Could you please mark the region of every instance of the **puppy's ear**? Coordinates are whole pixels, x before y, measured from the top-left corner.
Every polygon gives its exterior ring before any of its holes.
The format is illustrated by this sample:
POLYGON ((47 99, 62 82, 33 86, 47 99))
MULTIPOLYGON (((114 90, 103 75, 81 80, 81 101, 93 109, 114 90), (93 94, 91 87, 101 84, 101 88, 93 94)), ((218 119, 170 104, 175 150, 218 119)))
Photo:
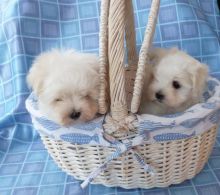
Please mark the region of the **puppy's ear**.
POLYGON ((190 72, 191 76, 193 85, 193 96, 196 98, 201 98, 203 92, 205 87, 208 75, 208 69, 207 65, 197 62, 195 66, 190 69, 192 71, 190 72))
POLYGON ((44 76, 40 67, 38 67, 36 63, 34 63, 31 68, 27 76, 27 82, 30 88, 32 88, 34 92, 37 96, 39 96, 41 91, 42 91, 43 87, 43 78, 44 76))

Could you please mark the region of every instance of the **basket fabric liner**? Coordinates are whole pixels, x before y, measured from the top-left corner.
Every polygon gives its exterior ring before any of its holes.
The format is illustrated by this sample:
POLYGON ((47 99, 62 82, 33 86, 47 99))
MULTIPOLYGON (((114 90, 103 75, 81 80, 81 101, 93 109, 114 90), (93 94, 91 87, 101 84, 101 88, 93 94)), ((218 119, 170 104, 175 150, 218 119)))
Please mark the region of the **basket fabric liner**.
MULTIPOLYGON (((204 94, 207 100, 203 103, 197 104, 193 106, 184 112, 169 115, 161 116, 150 115, 148 114, 137 115, 138 123, 138 134, 136 138, 133 139, 138 140, 139 137, 145 137, 144 141, 147 143, 151 143, 165 141, 182 139, 203 133, 206 130, 218 123, 220 116, 220 83, 217 79, 209 78, 208 83, 208 90, 204 94)), ((32 93, 26 101, 26 109, 30 112, 34 126, 38 130, 40 134, 46 135, 52 138, 57 140, 61 140, 77 144, 101 145, 104 146, 112 146, 112 143, 107 140, 103 133, 104 133, 103 124, 105 116, 101 116, 89 122, 82 124, 73 125, 69 127, 63 127, 49 120, 44 116, 40 112, 38 108, 37 100, 36 96, 32 93)))
POLYGON ((143 144, 184 139, 199 135, 219 123, 220 115, 220 82, 216 79, 209 77, 207 90, 204 94, 205 102, 195 105, 183 112, 164 116, 157 116, 146 114, 136 115, 138 123, 138 132, 136 137, 119 141, 113 137, 104 132, 103 124, 105 117, 104 115, 97 118, 89 122, 82 124, 73 125, 70 127, 63 127, 49 120, 44 116, 41 113, 38 108, 38 104, 36 96, 32 93, 26 101, 26 109, 30 112, 34 126, 39 132, 39 133, 47 136, 53 139, 66 141, 74 144, 85 145, 83 144, 93 145, 97 145, 109 147, 115 147, 115 152, 110 156, 106 160, 103 164, 93 171, 83 183, 81 187, 84 187, 96 177, 99 173, 107 168, 107 164, 112 160, 118 157, 128 150, 132 152, 135 158, 144 169, 146 171, 154 175, 154 168, 145 163, 143 159, 133 147, 143 144))

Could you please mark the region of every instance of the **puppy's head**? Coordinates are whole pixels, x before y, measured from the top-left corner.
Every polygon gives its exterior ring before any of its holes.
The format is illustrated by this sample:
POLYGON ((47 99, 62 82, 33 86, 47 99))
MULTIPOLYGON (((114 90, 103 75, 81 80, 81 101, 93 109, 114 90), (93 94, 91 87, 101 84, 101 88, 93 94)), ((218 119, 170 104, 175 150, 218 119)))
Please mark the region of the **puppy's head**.
POLYGON ((36 59, 30 71, 27 79, 29 84, 33 89, 34 93, 38 96, 40 111, 50 119, 62 125, 67 126, 74 123, 78 123, 88 121, 94 118, 98 110, 97 100, 98 96, 99 85, 98 64, 98 60, 96 56, 91 54, 76 53, 75 51, 51 51, 43 54, 36 59))
POLYGON ((206 80, 208 72, 207 66, 199 62, 190 56, 183 52, 176 49, 170 49, 164 54, 160 60, 153 60, 158 63, 156 63, 153 68, 152 75, 149 85, 149 100, 153 101, 166 108, 176 111, 181 111, 187 107, 185 106, 189 106, 200 101, 202 96, 203 91, 205 87, 206 80))

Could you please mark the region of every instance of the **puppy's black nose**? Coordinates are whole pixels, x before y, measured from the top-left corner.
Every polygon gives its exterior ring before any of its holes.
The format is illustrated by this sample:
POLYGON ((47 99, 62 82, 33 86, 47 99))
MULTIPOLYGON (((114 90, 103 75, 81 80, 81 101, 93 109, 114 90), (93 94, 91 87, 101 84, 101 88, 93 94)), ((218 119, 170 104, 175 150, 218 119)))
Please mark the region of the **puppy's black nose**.
POLYGON ((75 120, 79 118, 81 114, 80 112, 73 111, 70 116, 70 118, 75 120))
POLYGON ((162 101, 163 100, 165 96, 160 92, 160 91, 156 93, 155 96, 157 99, 157 100, 162 101))

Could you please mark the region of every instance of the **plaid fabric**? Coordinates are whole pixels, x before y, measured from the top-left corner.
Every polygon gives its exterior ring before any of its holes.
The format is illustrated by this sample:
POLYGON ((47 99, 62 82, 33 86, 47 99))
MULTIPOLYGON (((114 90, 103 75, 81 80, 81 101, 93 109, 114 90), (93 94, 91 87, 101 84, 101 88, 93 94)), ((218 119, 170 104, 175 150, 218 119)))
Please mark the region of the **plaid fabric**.
MULTIPOLYGON (((24 103, 30 92, 25 81, 26 74, 35 56, 41 52, 49 49, 53 47, 66 48, 66 47, 73 48, 83 51, 98 52, 98 38, 100 6, 100 1, 96 0, 2 0, 0 4, 0 93, 0 195, 7 195, 11 194, 18 195, 24 195, 35 194, 42 195, 47 194, 62 195, 71 194, 75 195, 118 194, 130 194, 134 195, 143 194, 161 195, 176 194, 182 195, 187 194, 192 195, 196 194, 203 195, 211 194, 216 195, 220 194, 220 133, 208 163, 204 169, 198 176, 191 180, 178 185, 163 189, 141 190, 143 189, 126 190, 119 188, 109 188, 98 185, 91 185, 83 190, 79 187, 79 182, 61 171, 54 163, 40 141, 38 133, 34 130, 30 121, 30 117, 25 108, 24 103)), ((162 0, 159 18, 154 39, 154 45, 165 47, 177 46, 203 62, 209 64, 210 68, 211 74, 219 78, 220 69, 219 65, 220 59, 220 48, 219 44, 220 26, 220 18, 219 11, 216 0, 162 0)), ((137 44, 139 49, 142 42, 150 4, 150 0, 134 0, 135 18, 137 37, 137 44)))

